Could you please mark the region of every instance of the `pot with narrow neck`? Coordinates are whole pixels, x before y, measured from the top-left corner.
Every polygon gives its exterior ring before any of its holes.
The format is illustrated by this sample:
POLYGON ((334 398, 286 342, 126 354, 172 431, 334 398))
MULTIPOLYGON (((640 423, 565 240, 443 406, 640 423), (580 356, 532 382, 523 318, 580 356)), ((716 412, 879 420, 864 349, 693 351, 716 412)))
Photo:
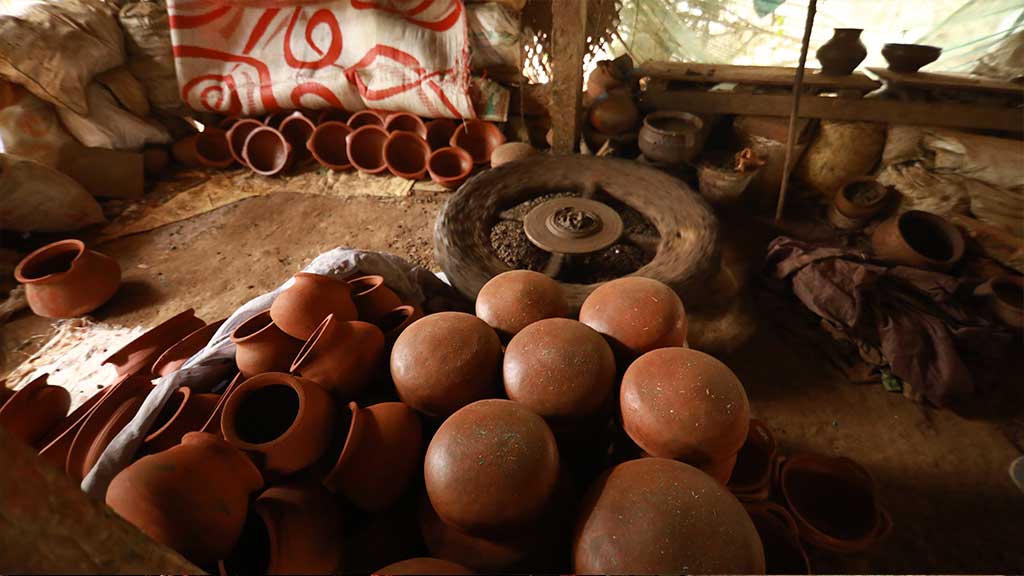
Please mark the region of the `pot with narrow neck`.
POLYGON ((818 49, 816 55, 822 66, 821 75, 850 75, 867 56, 867 51, 860 38, 863 29, 847 28, 835 28, 833 37, 818 49))

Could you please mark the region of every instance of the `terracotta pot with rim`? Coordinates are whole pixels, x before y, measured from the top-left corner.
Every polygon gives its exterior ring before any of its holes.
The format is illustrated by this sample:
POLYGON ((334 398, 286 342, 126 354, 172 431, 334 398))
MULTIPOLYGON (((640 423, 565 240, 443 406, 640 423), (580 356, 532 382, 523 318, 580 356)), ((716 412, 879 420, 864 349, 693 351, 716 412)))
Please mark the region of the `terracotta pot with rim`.
POLYGON ((510 338, 532 323, 548 318, 568 317, 569 313, 569 306, 562 287, 558 282, 543 274, 532 270, 509 270, 493 277, 485 283, 478 293, 475 304, 476 315, 485 321, 503 338, 510 338))
POLYGON ((911 210, 900 214, 895 215, 877 226, 871 236, 871 243, 877 258, 893 264, 944 271, 951 269, 963 256, 965 245, 963 237, 958 228, 944 218, 924 211, 911 210))
POLYGON ((230 339, 236 346, 235 361, 243 377, 250 377, 267 372, 286 372, 303 345, 303 341, 293 338, 281 330, 273 321, 269 309, 255 315, 238 326, 231 334, 230 339))
POLYGON ((1024 276, 998 276, 979 286, 975 293, 986 298, 989 306, 995 316, 1006 325, 1018 329, 1024 328, 1024 276))
POLYGON ((684 112, 672 111, 660 111, 649 114, 644 118, 638 141, 640 149, 645 158, 657 163, 674 165, 691 163, 697 157, 702 147, 701 134, 704 127, 703 120, 698 116, 684 112))
POLYGON ((156 453, 178 445, 186 433, 200 431, 214 411, 220 399, 219 394, 199 393, 186 386, 183 386, 174 391, 161 410, 144 439, 143 450, 147 453, 156 453))
POLYGON ((403 131, 395 131, 390 134, 384 145, 383 152, 386 165, 392 174, 399 177, 412 180, 418 180, 424 177, 427 172, 428 161, 431 154, 429 146, 423 138, 413 132, 403 131))
POLYGON ((247 137, 243 149, 243 158, 247 166, 256 173, 266 176, 274 176, 288 169, 292 161, 292 149, 286 138, 277 129, 267 126, 254 129, 247 137))
POLYGON ((146 376, 138 373, 126 377, 111 390, 90 413, 76 433, 68 452, 65 463, 65 474, 75 482, 81 482, 92 469, 106 448, 113 439, 132 419, 153 387, 146 376))
POLYGON ((191 333, 168 348, 154 362, 150 371, 155 376, 159 377, 166 376, 178 370, 190 358, 204 348, 226 319, 222 319, 206 325, 191 333))
POLYGON ((14 271, 15 279, 25 286, 25 297, 34 314, 48 318, 70 318, 80 316, 93 311, 114 296, 121 282, 121 269, 117 261, 101 253, 88 249, 81 240, 69 239, 52 243, 33 251, 19 262, 14 271))
POLYGON ((449 144, 466 150, 473 159, 474 164, 489 164, 492 151, 505 142, 505 137, 493 123, 481 120, 470 119, 464 121, 457 126, 451 137, 449 144))
POLYGON ((155 359, 165 350, 191 333, 203 327, 206 323, 201 319, 195 316, 194 309, 190 308, 171 317, 127 344, 106 358, 102 363, 114 365, 119 376, 129 375, 141 370, 147 375, 155 359))
POLYGON ((379 174, 388 168, 384 154, 384 147, 390 135, 381 127, 376 125, 365 125, 356 129, 346 137, 346 148, 349 160, 359 171, 370 174, 379 174))
POLYGON ((44 374, 30 382, 9 397, 0 408, 0 427, 34 448, 38 448, 50 432, 60 425, 68 413, 71 402, 70 393, 63 387, 47 384, 48 375, 44 374))
POLYGON ((449 189, 457 189, 469 176, 473 169, 473 160, 469 153, 459 147, 447 146, 433 151, 428 160, 428 171, 433 181, 449 189))
POLYGON ((386 285, 383 277, 379 275, 365 275, 347 281, 352 288, 352 297, 358 311, 358 316, 360 320, 373 323, 392 310, 402 305, 401 299, 386 285))
POLYGON ((350 116, 348 120, 348 124, 353 131, 365 126, 375 126, 383 128, 384 124, 384 119, 381 114, 372 110, 367 109, 357 111, 350 116))
POLYGON ((226 168, 233 164, 234 160, 225 130, 218 127, 207 127, 204 131, 198 134, 194 142, 196 157, 201 165, 212 168, 226 168))
POLYGON ((417 116, 413 114, 404 112, 388 114, 385 119, 383 127, 387 132, 392 133, 398 131, 405 131, 412 132, 425 140, 428 134, 424 122, 417 116))
POLYGON ((835 195, 828 214, 829 221, 839 229, 850 230, 861 228, 885 207, 890 196, 888 187, 869 177, 860 177, 852 180, 843 185, 835 195))
POLYGON ((454 120, 446 118, 442 118, 429 121, 426 124, 426 138, 433 152, 442 148, 449 147, 451 138, 457 126, 454 120))
POLYGON ((250 118, 240 120, 231 126, 226 135, 231 153, 235 160, 240 164, 244 166, 249 166, 244 157, 244 145, 250 133, 265 124, 258 120, 250 118))
POLYGON ((93 394, 90 398, 81 404, 66 417, 43 438, 39 444, 44 447, 39 451, 39 456, 45 461, 62 472, 66 470, 67 457, 73 443, 74 438, 84 423, 88 416, 112 387, 108 386, 93 394))
POLYGON ((401 333, 411 324, 423 317, 422 312, 416 307, 409 305, 402 305, 393 309, 379 318, 375 323, 381 330, 384 334, 386 343, 393 344, 401 333))
POLYGON ((326 317, 332 313, 337 321, 349 321, 357 319, 358 313, 351 297, 351 287, 345 282, 330 276, 306 272, 299 272, 293 276, 289 286, 275 297, 270 309, 270 315, 276 325, 287 334, 305 342, 326 317))
POLYGON ((293 165, 298 166, 304 165, 312 159, 312 155, 308 147, 308 143, 316 128, 313 122, 300 112, 296 111, 282 121, 278 130, 291 147, 293 165))
POLYGON ((292 374, 315 382, 339 400, 344 401, 350 400, 362 392, 371 381, 375 368, 379 364, 384 348, 384 336, 375 325, 359 321, 337 321, 332 313, 327 316, 301 348, 290 367, 292 374))
POLYGON ((353 167, 348 157, 346 145, 346 138, 353 131, 347 124, 337 121, 328 121, 320 124, 314 131, 307 144, 308 148, 314 157, 322 166, 335 171, 348 170, 353 167))

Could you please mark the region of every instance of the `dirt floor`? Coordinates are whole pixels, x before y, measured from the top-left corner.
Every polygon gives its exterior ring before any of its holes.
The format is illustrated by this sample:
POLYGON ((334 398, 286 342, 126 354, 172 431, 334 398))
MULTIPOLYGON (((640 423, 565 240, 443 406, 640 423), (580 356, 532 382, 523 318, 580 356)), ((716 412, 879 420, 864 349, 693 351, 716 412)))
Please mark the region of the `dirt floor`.
MULTIPOLYGON (((755 416, 766 420, 779 437, 784 452, 808 451, 852 457, 872 472, 880 486, 880 497, 893 520, 892 535, 871 553, 844 557, 816 553, 811 559, 816 572, 955 573, 959 572, 1024 573, 1024 497, 1010 481, 1006 466, 1021 453, 1011 440, 1007 419, 967 419, 952 412, 926 409, 877 385, 853 385, 831 367, 807 340, 788 335, 773 319, 762 317, 756 335, 739 350, 724 359, 745 383, 755 416)), ((431 267, 434 218, 445 197, 435 193, 402 198, 332 197, 280 192, 243 200, 188 220, 106 243, 100 249, 118 259, 124 269, 124 285, 115 299, 93 314, 96 319, 116 324, 150 326, 190 306, 206 320, 219 319, 253 296, 272 289, 320 253, 337 245, 389 251, 431 267)), ((1 374, 6 374, 51 335, 51 323, 23 311, 3 328, 1 374)), ((1006 386, 1020 387, 1019 378, 1007 378, 1006 386)), ((1020 417, 1019 403, 1004 412, 1020 417)))

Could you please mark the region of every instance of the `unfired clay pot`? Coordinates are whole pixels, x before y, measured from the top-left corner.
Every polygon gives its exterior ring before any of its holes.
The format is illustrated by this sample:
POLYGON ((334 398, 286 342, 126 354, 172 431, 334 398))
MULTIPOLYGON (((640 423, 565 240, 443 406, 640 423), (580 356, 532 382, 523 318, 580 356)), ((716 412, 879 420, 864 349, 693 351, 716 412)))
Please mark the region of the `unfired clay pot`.
POLYGON ((456 122, 451 119, 444 118, 432 120, 425 125, 427 133, 426 138, 433 152, 442 148, 450 146, 450 140, 457 126, 456 122))
POLYGON ((473 574, 472 570, 454 562, 435 558, 419 557, 396 562, 374 571, 373 575, 391 576, 429 574, 438 575, 466 575, 473 574))
POLYGON ((384 145, 384 159, 389 170, 393 175, 403 178, 414 180, 422 179, 426 174, 428 161, 431 153, 429 146, 425 140, 415 133, 406 131, 396 131, 391 133, 384 145))
POLYGON ((357 309, 359 319, 366 322, 374 322, 395 308, 402 305, 401 299, 389 288, 385 285, 384 278, 378 275, 368 275, 355 278, 348 281, 352 289, 352 297, 357 309))
POLYGON ((164 351, 153 364, 151 371, 152 375, 160 377, 166 376, 176 371, 190 358, 204 348, 223 323, 224 319, 208 324, 193 332, 164 351))
POLYGON ((528 143, 520 142, 507 142, 495 148, 491 156, 491 163, 492 167, 497 167, 512 162, 525 159, 539 154, 540 152, 528 143))
POLYGON ((348 124, 353 131, 365 126, 375 126, 383 128, 384 124, 384 120, 380 113, 370 110, 360 110, 351 115, 348 120, 348 124))
POLYGON ((454 131, 449 142, 451 146, 457 146, 467 151, 473 159, 475 164, 485 164, 489 162, 493 151, 499 146, 505 142, 505 137, 497 127, 492 123, 480 120, 464 120, 454 131))
POLYGON ((628 89, 614 89, 600 97, 596 98, 589 111, 589 122, 597 131, 607 134, 617 134, 633 130, 640 122, 639 112, 628 89))
POLYGON ((344 123, 336 121, 330 121, 319 124, 308 141, 307 146, 314 157, 321 165, 329 169, 337 171, 351 169, 352 165, 348 157, 346 145, 346 138, 352 132, 351 128, 344 123))
POLYGON ((736 464, 728 481, 727 488, 743 502, 764 500, 768 498, 772 485, 772 474, 778 451, 777 441, 767 424, 760 420, 752 419, 749 425, 747 437, 737 456, 736 464))
POLYGON ((383 127, 389 133, 400 131, 405 131, 414 133, 425 140, 428 134, 426 127, 422 120, 418 116, 408 113, 401 112, 390 114, 386 116, 383 127))
POLYGON ((569 313, 568 303, 560 284, 546 275, 530 270, 510 270, 493 277, 480 289, 475 305, 476 315, 487 323, 503 338, 510 338, 528 325, 546 318, 566 317, 569 313))
POLYGON ((48 318, 71 318, 89 313, 108 301, 115 293, 120 285, 122 271, 116 260, 98 252, 86 248, 80 240, 70 239, 51 243, 34 251, 21 260, 14 271, 15 280, 25 285, 25 295, 29 306, 36 315, 48 318))
POLYGON ((292 337, 285 333, 273 322, 269 309, 254 316, 240 325, 231 333, 230 340, 236 344, 235 361, 242 375, 247 378, 266 372, 286 372, 303 345, 303 341, 292 337))
POLYGON ((773 502, 747 502, 744 505, 761 539, 765 555, 767 574, 811 574, 809 559, 800 541, 798 528, 791 514, 784 508, 773 502))
POLYGON ((243 451, 256 454, 257 461, 263 471, 274 476, 290 474, 307 467, 320 458, 330 445, 334 432, 336 411, 333 401, 327 392, 312 381, 279 373, 264 373, 248 379, 236 388, 225 403, 221 420, 221 431, 226 441, 243 451))
POLYGON ((670 287, 659 281, 641 276, 630 276, 610 281, 598 287, 582 303, 579 320, 607 337, 620 359, 629 360, 657 348, 682 346, 686 343, 687 325, 685 309, 678 295, 670 287))
POLYGON ((469 176, 473 168, 473 160, 469 153, 460 148, 448 146, 436 149, 430 156, 428 162, 428 171, 433 181, 449 189, 457 189, 469 176))
POLYGON ((206 564, 227 556, 240 535, 245 521, 250 495, 262 488, 263 480, 258 470, 245 455, 214 435, 201 433, 185 434, 181 444, 163 452, 144 457, 130 465, 113 478, 106 495, 106 504, 126 520, 155 540, 172 548, 196 564, 206 564))
POLYGON ((940 216, 923 211, 911 210, 894 216, 878 225, 872 234, 871 241, 876 257, 892 264, 947 271, 963 257, 965 245, 961 233, 955 226, 940 216))
POLYGON ((197 160, 204 166, 214 168, 225 168, 230 166, 234 160, 225 130, 217 127, 207 127, 204 131, 197 135, 194 143, 197 160))
POLYGON ((539 517, 549 502, 559 476, 559 457, 554 435, 542 418, 521 404, 507 400, 492 399, 474 402, 456 412, 443 423, 430 442, 424 462, 425 485, 431 504, 443 521, 468 533, 482 536, 507 534, 539 517))
POLYGON ((369 384, 384 349, 384 335, 375 325, 359 321, 338 321, 331 313, 317 328, 298 353, 290 367, 292 374, 315 382, 339 400, 344 401, 353 399, 369 384))
POLYGON ((764 551, 755 527, 741 504, 720 484, 696 468, 680 462, 661 458, 643 458, 622 463, 604 473, 591 486, 582 503, 573 543, 574 571, 581 574, 652 574, 657 573, 732 574, 762 574, 765 569, 764 551))
POLYGON ((386 343, 390 346, 395 342, 400 334, 409 326, 416 321, 423 317, 422 312, 414 306, 406 305, 402 305, 393 309, 378 319, 375 323, 381 330, 384 334, 386 343))
POLYGON ((70 395, 65 388, 47 384, 47 374, 33 380, 11 396, 0 408, 0 427, 29 445, 38 448, 49 433, 58 426, 67 415, 71 401, 70 395))
POLYGON ((304 165, 312 159, 312 155, 307 145, 316 127, 313 122, 300 112, 296 111, 284 120, 279 127, 279 132, 288 142, 291 148, 293 165, 304 165))
POLYGON ((699 117, 685 112, 671 111, 660 111, 649 114, 644 118, 638 141, 639 147, 645 158, 657 163, 673 165, 692 163, 699 153, 703 144, 700 136, 703 129, 703 122, 699 117))
POLYGON ((270 309, 270 315, 276 325, 289 335, 304 341, 307 340, 320 323, 331 313, 337 321, 348 321, 357 319, 357 310, 351 298, 351 288, 347 283, 329 276, 300 272, 294 276, 292 284, 276 297, 270 309))
POLYGON ((388 139, 388 134, 382 127, 375 125, 367 125, 356 129, 346 137, 347 154, 353 166, 362 172, 370 174, 378 174, 387 169, 384 153, 384 146, 388 139))
POLYGON ((219 394, 197 393, 185 385, 174 391, 161 410, 156 420, 150 428, 150 432, 145 436, 143 450, 149 453, 156 453, 178 445, 186 433, 200 430, 212 414, 220 398, 219 394))
POLYGON ((238 163, 247 166, 247 163, 243 155, 245 143, 248 137, 255 129, 259 128, 264 125, 260 121, 249 118, 240 120, 231 126, 227 133, 227 138, 230 150, 233 157, 238 163))
POLYGON ((833 37, 818 49, 816 55, 822 66, 821 75, 850 75, 866 57, 867 51, 860 39, 862 29, 848 28, 835 28, 833 37))
POLYGON ((406 328, 396 340, 390 360, 391 374, 400 399, 415 409, 430 416, 442 418, 477 400, 498 396, 500 389, 501 344, 497 336, 487 324, 474 316, 459 312, 442 312, 423 317, 406 328))
POLYGON ((292 149, 286 138, 277 130, 268 126, 254 129, 247 137, 243 149, 243 155, 244 163, 257 173, 266 176, 274 176, 288 169, 292 162, 292 149))
POLYGON ((175 343, 206 324, 203 320, 195 316, 193 309, 187 309, 163 322, 129 343, 105 359, 103 364, 112 364, 116 369, 119 376, 124 376, 140 371, 149 374, 149 369, 160 354, 175 343))

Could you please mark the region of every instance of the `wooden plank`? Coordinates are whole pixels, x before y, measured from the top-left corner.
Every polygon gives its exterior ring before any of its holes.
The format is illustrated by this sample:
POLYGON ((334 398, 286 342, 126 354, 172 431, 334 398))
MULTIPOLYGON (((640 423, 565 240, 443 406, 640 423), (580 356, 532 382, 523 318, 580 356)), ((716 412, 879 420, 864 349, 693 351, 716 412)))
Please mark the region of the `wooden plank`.
POLYGON ((934 73, 923 72, 911 73, 901 73, 878 67, 869 67, 868 70, 890 84, 896 87, 901 87, 927 89, 944 89, 995 93, 1016 95, 1024 97, 1024 85, 970 74, 934 73))
MULTIPOLYGON (((785 87, 791 87, 795 82, 797 69, 793 67, 769 66, 755 66, 716 64, 663 62, 648 62, 640 67, 642 74, 656 79, 706 84, 729 83, 785 87)), ((831 88, 869 92, 881 87, 881 83, 872 79, 860 72, 845 76, 834 76, 822 75, 819 70, 808 68, 805 73, 804 85, 811 88, 820 89, 831 88)))
POLYGON ((552 64, 551 95, 549 110, 552 121, 552 147, 555 153, 570 154, 577 149, 580 133, 580 125, 582 113, 583 61, 586 48, 586 24, 587 0, 554 0, 551 4, 553 22, 552 27, 552 64))

